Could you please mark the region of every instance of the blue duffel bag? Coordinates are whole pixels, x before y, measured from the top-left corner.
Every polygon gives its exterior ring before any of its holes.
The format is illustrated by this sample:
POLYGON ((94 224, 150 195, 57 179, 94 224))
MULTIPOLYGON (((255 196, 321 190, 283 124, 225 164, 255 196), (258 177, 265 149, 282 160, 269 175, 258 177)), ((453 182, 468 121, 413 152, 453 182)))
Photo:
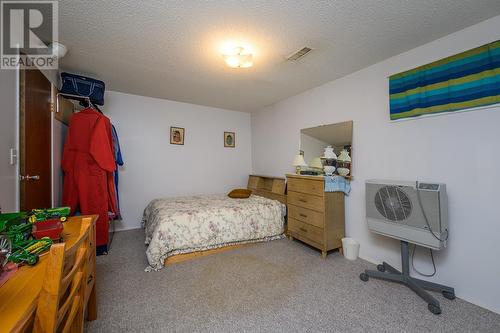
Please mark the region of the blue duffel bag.
POLYGON ((91 102, 97 105, 104 105, 104 101, 105 83, 102 81, 87 77, 75 74, 67 73, 61 73, 61 80, 62 82, 61 93, 66 94, 76 95, 84 97, 90 97, 91 102))

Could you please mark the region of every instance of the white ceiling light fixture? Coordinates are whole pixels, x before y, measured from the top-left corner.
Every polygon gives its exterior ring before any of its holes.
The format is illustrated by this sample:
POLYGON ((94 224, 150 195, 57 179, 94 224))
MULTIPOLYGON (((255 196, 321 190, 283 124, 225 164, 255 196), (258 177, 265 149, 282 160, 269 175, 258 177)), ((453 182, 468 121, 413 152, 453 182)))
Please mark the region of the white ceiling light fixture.
POLYGON ((58 59, 60 59, 64 57, 66 55, 67 51, 67 47, 61 43, 56 41, 54 42, 52 42, 50 46, 52 50, 52 54, 58 59))
POLYGON ((232 68, 248 68, 253 66, 253 55, 251 52, 240 46, 238 46, 229 52, 223 55, 226 65, 232 68))

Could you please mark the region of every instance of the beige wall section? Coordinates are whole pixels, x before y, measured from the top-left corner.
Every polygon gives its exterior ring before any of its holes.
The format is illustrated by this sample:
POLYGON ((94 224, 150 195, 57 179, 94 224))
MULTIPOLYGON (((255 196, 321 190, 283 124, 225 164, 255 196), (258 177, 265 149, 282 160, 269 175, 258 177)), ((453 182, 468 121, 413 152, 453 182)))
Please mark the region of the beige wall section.
MULTIPOLYGON (((352 192, 346 199, 346 234, 361 241, 360 256, 374 262, 386 261, 400 267, 399 243, 395 240, 370 233, 366 225, 364 183, 367 178, 433 181, 446 183, 448 193, 450 237, 447 249, 436 253, 436 261, 438 272, 433 281, 454 286, 458 297, 500 313, 500 274, 498 237, 500 233, 500 208, 498 204, 500 181, 498 148, 500 141, 500 105, 473 111, 395 122, 389 120, 388 76, 406 70, 500 39, 500 15, 479 24, 445 37, 288 99, 252 114, 253 171, 258 174, 282 175, 293 170, 291 163, 300 141, 300 129, 325 124, 353 120, 353 173, 352 192)), ((427 251, 417 252, 415 265, 425 272, 433 271, 427 251)))
POLYGON ((18 208, 17 181, 18 167, 17 158, 15 164, 11 164, 10 157, 10 149, 18 149, 17 136, 18 94, 18 79, 17 81, 18 71, 14 70, 0 70, 0 205, 2 212, 7 212, 14 211, 18 208))

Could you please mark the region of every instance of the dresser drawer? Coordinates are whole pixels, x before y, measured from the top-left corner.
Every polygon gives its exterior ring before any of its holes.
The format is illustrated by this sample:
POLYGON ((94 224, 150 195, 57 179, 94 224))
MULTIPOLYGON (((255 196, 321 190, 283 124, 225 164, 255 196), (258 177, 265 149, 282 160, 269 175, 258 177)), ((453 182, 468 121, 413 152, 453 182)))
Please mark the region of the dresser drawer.
POLYGON ((321 245, 325 244, 324 243, 324 229, 316 227, 306 223, 304 223, 293 218, 288 218, 288 229, 292 232, 311 240, 321 245))
POLYGON ((289 178, 287 186, 288 191, 293 191, 320 196, 324 196, 324 182, 319 180, 313 180, 294 178, 289 178))
POLYGON ((317 212, 309 209, 293 205, 288 205, 288 216, 295 219, 309 224, 320 228, 324 228, 324 213, 317 212))
POLYGON ((310 209, 320 212, 324 212, 324 201, 323 197, 316 196, 297 192, 289 191, 287 201, 289 204, 310 209))

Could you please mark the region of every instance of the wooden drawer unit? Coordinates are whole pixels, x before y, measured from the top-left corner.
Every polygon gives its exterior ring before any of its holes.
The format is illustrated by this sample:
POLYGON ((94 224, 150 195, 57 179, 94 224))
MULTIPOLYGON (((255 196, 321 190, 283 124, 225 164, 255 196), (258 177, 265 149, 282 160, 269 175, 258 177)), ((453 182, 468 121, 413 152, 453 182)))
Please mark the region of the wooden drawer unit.
POLYGON ((292 218, 288 218, 288 230, 293 232, 293 233, 311 240, 319 244, 323 243, 324 232, 324 228, 319 228, 292 218))
POLYGON ((288 182, 287 185, 288 191, 291 191, 303 193, 320 196, 324 196, 324 189, 323 182, 315 181, 311 181, 306 179, 294 178, 288 178, 288 182))
POLYGON ((288 211, 288 233, 291 239, 296 238, 322 251, 322 256, 326 257, 328 251, 334 249, 341 248, 341 239, 345 236, 344 215, 344 193, 340 192, 324 192, 324 178, 319 176, 287 175, 287 183, 288 193, 287 197, 288 211))
POLYGON ((296 192, 289 190, 287 195, 288 197, 287 202, 293 205, 306 208, 320 212, 324 212, 324 198, 319 196, 302 193, 296 192))
POLYGON ((321 212, 319 212, 298 206, 290 204, 288 207, 288 217, 301 221, 306 223, 320 228, 324 228, 324 214, 321 212))

